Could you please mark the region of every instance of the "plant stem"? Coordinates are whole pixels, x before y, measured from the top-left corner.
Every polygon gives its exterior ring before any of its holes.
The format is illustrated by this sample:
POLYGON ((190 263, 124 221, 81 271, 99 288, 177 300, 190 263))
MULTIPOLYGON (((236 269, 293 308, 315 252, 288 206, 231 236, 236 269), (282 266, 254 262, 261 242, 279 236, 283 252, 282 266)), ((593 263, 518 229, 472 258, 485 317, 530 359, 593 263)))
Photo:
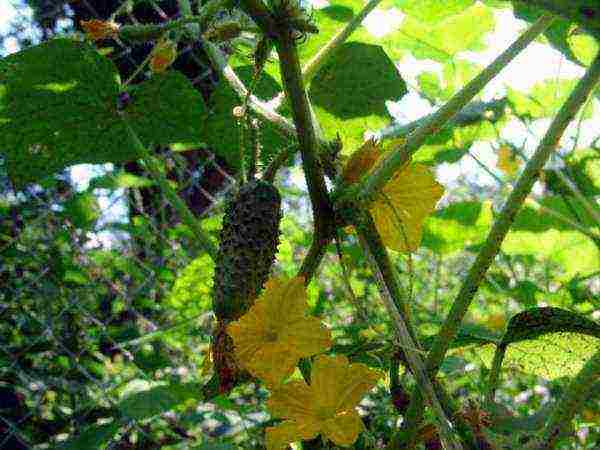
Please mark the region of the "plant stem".
POLYGON ((495 400, 495 392, 497 388, 500 377, 500 373, 502 364, 506 350, 506 346, 501 344, 496 349, 489 376, 488 381, 486 396, 486 403, 493 403, 495 400))
POLYGON ((368 14, 375 9, 382 0, 370 0, 357 15, 356 15, 335 35, 302 67, 302 77, 305 83, 309 83, 317 72, 330 57, 346 40, 361 24, 368 14))
POLYGON ((290 30, 281 30, 276 41, 276 47, 278 52, 283 84, 286 94, 290 101, 293 117, 297 132, 303 167, 313 211, 313 215, 315 230, 315 240, 319 240, 333 238, 333 210, 326 187, 324 175, 319 158, 319 145, 313 124, 308 99, 301 75, 299 58, 295 43, 290 30))
POLYGON ((598 351, 584 366, 578 374, 570 383, 558 402, 554 406, 552 412, 544 430, 542 439, 535 448, 538 450, 550 450, 555 447, 558 441, 569 429, 574 415, 580 410, 583 403, 596 382, 600 381, 600 351, 598 351))
POLYGON ((388 256, 370 215, 366 213, 353 224, 357 229, 363 250, 367 256, 378 285, 382 300, 392 320, 399 340, 412 373, 419 387, 423 391, 434 411, 441 440, 447 449, 461 449, 462 445, 456 440, 455 433, 438 399, 431 382, 427 375, 423 362, 419 354, 420 350, 418 342, 415 338, 415 334, 407 320, 406 306, 402 302, 399 288, 395 279, 388 256), (403 305, 403 314, 399 309, 397 304, 403 305))
POLYGON ((154 40, 161 36, 167 31, 178 30, 189 24, 193 24, 196 26, 190 29, 193 33, 199 33, 200 27, 206 24, 209 20, 213 18, 215 13, 225 5, 227 1, 221 0, 211 0, 200 8, 198 15, 192 15, 192 12, 189 0, 177 0, 183 17, 179 19, 172 20, 163 25, 144 24, 140 25, 125 25, 119 28, 119 38, 128 41, 147 41, 154 40))
POLYGON ((274 124, 282 133, 288 137, 296 137, 296 131, 294 125, 286 118, 274 111, 264 102, 260 100, 253 94, 248 97, 248 89, 244 85, 243 83, 228 64, 222 52, 213 44, 205 40, 203 46, 211 62, 219 71, 220 75, 224 76, 227 80, 232 88, 238 95, 241 101, 248 98, 248 103, 251 109, 262 118, 274 124))
POLYGON ((327 246, 331 241, 331 239, 319 239, 315 236, 312 242, 307 255, 304 260, 298 273, 298 276, 303 276, 305 279, 305 285, 308 285, 326 252, 327 246))
POLYGON ((367 201, 387 183, 398 169, 404 165, 429 137, 433 135, 481 91, 487 84, 491 80, 532 41, 549 26, 553 19, 552 15, 546 14, 539 19, 522 35, 477 76, 464 87, 424 123, 409 134, 404 144, 393 151, 385 158, 377 164, 372 173, 359 187, 357 194, 355 189, 351 189, 348 194, 352 196, 358 194, 357 201, 362 202, 367 201))
MULTIPOLYGON (((426 366, 428 373, 431 377, 435 376, 450 344, 453 340, 468 308, 485 274, 499 251, 501 244, 521 207, 544 166, 555 149, 566 128, 600 79, 600 53, 570 95, 557 114, 535 152, 527 164, 488 235, 485 243, 479 252, 466 277, 446 319, 427 357, 426 366)), ((419 391, 415 390, 411 398, 411 402, 406 416, 405 429, 416 429, 421 419, 423 409, 422 398, 419 391)))
MULTIPOLYGON (((506 97, 489 101, 490 102, 476 101, 470 102, 442 127, 442 129, 460 126, 467 126, 485 120, 497 120, 502 116, 506 102, 506 97)), ((424 116, 407 124, 393 123, 377 131, 370 133, 368 137, 372 137, 377 141, 386 140, 405 136, 412 132, 420 126, 429 121, 434 113, 424 116)))
POLYGON ((210 255, 213 260, 215 260, 217 252, 216 248, 195 217, 185 203, 171 186, 167 178, 163 173, 159 163, 157 161, 144 146, 130 124, 126 123, 127 129, 133 141, 137 151, 141 154, 146 167, 157 182, 160 188, 179 215, 184 224, 188 226, 194 235, 194 242, 196 242, 210 255))

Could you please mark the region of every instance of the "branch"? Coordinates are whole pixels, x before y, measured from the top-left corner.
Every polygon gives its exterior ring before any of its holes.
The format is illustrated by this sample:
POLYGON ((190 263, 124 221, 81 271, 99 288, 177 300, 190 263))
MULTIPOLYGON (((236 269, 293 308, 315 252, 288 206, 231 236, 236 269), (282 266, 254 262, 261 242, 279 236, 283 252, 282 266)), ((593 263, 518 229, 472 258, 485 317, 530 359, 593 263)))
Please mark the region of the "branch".
MULTIPOLYGON (((527 164, 488 235, 486 241, 470 269, 452 306, 449 314, 432 346, 426 361, 427 371, 431 377, 435 376, 445 355, 484 276, 496 256, 505 237, 516 215, 530 192, 532 187, 551 154, 555 149, 566 128, 592 91, 600 79, 600 53, 584 76, 579 82, 557 114, 535 152, 527 164)), ((405 427, 416 427, 421 419, 423 406, 419 391, 415 391, 411 399, 411 403, 407 412, 405 427)))
MULTIPOLYGON (((189 24, 195 24, 190 29, 191 33, 199 34, 200 27, 204 28, 207 22, 214 18, 216 12, 227 4, 227 0, 211 0, 207 3, 199 10, 198 15, 192 15, 191 7, 188 0, 177 0, 183 17, 160 25, 151 24, 125 25, 120 27, 118 37, 123 40, 131 42, 139 41, 146 42, 160 38, 165 32, 173 30, 178 30, 189 24)), ((123 2, 124 6, 128 2, 123 2)), ((113 14, 113 18, 117 15, 113 14)))
POLYGON ((387 253, 381 241, 374 224, 369 214, 363 214, 355 223, 363 250, 368 257, 369 263, 376 278, 381 297, 395 328, 400 344, 419 389, 423 391, 433 409, 439 432, 440 438, 446 449, 462 449, 461 444, 456 440, 455 433, 440 403, 425 369, 424 364, 418 353, 422 352, 416 339, 414 330, 409 329, 410 325, 407 320, 406 307, 401 301, 400 291, 393 275, 387 253), (397 304, 402 305, 399 311, 397 304), (401 314, 402 307, 405 311, 401 314))
MULTIPOLYGON (((485 120, 495 121, 503 114, 507 99, 503 98, 488 102, 478 101, 474 101, 468 104, 443 126, 441 129, 470 125, 485 120)), ((398 123, 394 123, 373 133, 369 133, 368 137, 372 137, 377 141, 402 137, 407 135, 430 120, 435 113, 432 113, 407 124, 402 125, 398 123)))
POLYGON ((315 239, 321 239, 325 237, 333 236, 333 211, 325 183, 324 175, 319 158, 319 145, 313 124, 307 94, 302 80, 298 53, 290 30, 282 30, 276 42, 284 88, 291 104, 292 114, 297 131, 304 172, 313 209, 313 215, 315 226, 315 239))
POLYGON ((170 186, 169 182, 163 173, 160 166, 156 160, 144 146, 135 132, 127 122, 126 125, 129 133, 132 138, 137 151, 141 154, 145 165, 171 204, 176 210, 184 224, 188 226, 193 233, 195 238, 194 242, 198 242, 201 247, 215 260, 217 252, 216 248, 208 236, 202 228, 196 218, 174 189, 170 186))
MULTIPOLYGON (((391 178, 398 169, 403 166, 428 138, 434 134, 455 115, 465 107, 487 84, 493 78, 530 43, 549 26, 553 19, 552 15, 546 14, 539 19, 521 36, 478 75, 436 112, 423 124, 413 131, 407 138, 406 142, 377 164, 373 171, 373 174, 357 187, 352 186, 347 194, 348 197, 354 197, 358 188, 358 200, 362 202, 367 201, 374 193, 379 191, 391 178)), ((341 192, 342 197, 346 196, 341 192)))

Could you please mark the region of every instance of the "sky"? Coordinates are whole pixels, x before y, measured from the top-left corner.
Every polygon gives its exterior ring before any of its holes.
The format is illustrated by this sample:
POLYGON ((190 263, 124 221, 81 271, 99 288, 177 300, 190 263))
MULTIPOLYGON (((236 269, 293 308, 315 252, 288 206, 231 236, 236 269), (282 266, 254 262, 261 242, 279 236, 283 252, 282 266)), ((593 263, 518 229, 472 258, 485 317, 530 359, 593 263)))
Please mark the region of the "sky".
MULTIPOLYGON (((522 91, 528 91, 535 83, 551 78, 571 79, 582 77, 584 69, 568 60, 559 52, 546 45, 535 42, 530 45, 486 87, 482 94, 484 101, 505 95, 507 85, 522 91)), ((526 22, 515 19, 509 8, 497 12, 495 30, 486 36, 488 46, 484 52, 463 52, 456 57, 486 66, 522 33, 527 26, 526 22)), ((459 162, 451 164, 444 163, 436 167, 437 179, 448 188, 456 184, 461 180, 468 179, 472 182, 491 189, 499 188, 497 181, 478 166, 474 158, 464 157, 459 162)), ((519 121, 514 120, 502 129, 502 136, 519 147, 523 145, 525 154, 531 155, 548 126, 551 119, 534 121, 528 131, 519 121)), ((432 106, 409 87, 409 93, 397 102, 387 102, 388 111, 398 122, 407 123, 431 112, 432 106)), ((404 17, 400 11, 375 9, 362 24, 373 34, 380 37, 394 30, 401 24, 404 17)), ((422 71, 436 71, 441 74, 442 65, 432 60, 416 60, 410 56, 394 62, 409 86, 418 86, 416 78, 422 71)), ((581 145, 589 144, 594 138, 600 135, 600 102, 594 99, 594 113, 591 120, 584 121, 580 138, 581 145)), ((17 18, 18 14, 30 16, 31 10, 21 8, 17 11, 11 4, 13 0, 0 0, 0 33, 6 32, 9 23, 17 18)), ((469 152, 493 170, 498 160, 490 142, 475 142, 469 152)), ((71 175, 79 190, 85 189, 91 177, 102 172, 102 168, 81 165, 73 167, 71 175)), ((100 195, 99 200, 106 215, 114 217, 126 216, 124 208, 113 196, 100 195)), ((302 172, 297 168, 292 173, 292 179, 298 187, 306 189, 302 172)), ((576 124, 572 122, 561 142, 567 144, 575 132, 576 124)), ((11 53, 18 50, 14 41, 4 49, 4 53, 11 53)), ((316 7, 327 6, 327 0, 318 0, 316 7)), ((541 184, 535 184, 534 193, 541 193, 541 184)), ((552 164, 561 164, 557 159, 552 164)))

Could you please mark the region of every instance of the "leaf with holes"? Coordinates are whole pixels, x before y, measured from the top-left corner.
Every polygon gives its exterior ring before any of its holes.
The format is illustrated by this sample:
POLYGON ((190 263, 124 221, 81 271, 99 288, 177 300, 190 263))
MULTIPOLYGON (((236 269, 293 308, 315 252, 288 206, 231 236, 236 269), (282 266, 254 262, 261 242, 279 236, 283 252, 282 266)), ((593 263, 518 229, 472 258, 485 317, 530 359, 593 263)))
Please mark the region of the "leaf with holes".
MULTIPOLYGON (((600 324, 574 312, 552 307, 541 307, 526 310, 512 317, 501 341, 495 351, 501 359, 502 366, 505 370, 510 369, 534 374, 550 380, 565 376, 575 376, 581 369, 587 360, 600 349, 600 324)), ((490 345, 484 347, 479 352, 485 362, 490 363, 492 354, 490 345)))

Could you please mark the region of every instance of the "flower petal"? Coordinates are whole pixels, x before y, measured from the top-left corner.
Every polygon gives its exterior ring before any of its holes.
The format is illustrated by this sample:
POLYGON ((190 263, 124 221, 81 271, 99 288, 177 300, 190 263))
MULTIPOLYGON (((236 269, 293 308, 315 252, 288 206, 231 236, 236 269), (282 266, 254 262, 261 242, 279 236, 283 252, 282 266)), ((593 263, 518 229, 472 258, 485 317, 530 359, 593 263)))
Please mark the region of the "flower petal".
POLYGON ((351 364, 345 356, 339 355, 334 357, 321 355, 317 357, 314 362, 311 377, 311 387, 313 391, 313 396, 318 400, 318 407, 330 410, 334 412, 339 412, 353 409, 367 392, 374 387, 377 382, 383 375, 379 372, 361 363, 351 364))
POLYGON ((275 388, 267 402, 267 408, 274 417, 292 419, 296 420, 300 422, 310 420, 313 414, 313 401, 312 392, 309 386, 303 381, 293 380, 275 388))
POLYGON ((329 356, 321 355, 316 357, 313 363, 311 374, 311 387, 314 397, 318 403, 318 408, 322 410, 329 410, 332 416, 335 414, 339 399, 341 385, 344 381, 346 374, 346 369, 349 364, 348 358, 343 355, 329 356))
POLYGON ((285 329, 286 324, 301 318, 306 314, 307 308, 307 295, 303 277, 297 277, 290 279, 282 277, 270 279, 266 284, 263 293, 258 301, 265 301, 265 313, 270 326, 275 329, 285 329))
POLYGON ((421 243, 422 226, 425 219, 435 208, 436 203, 441 197, 444 191, 443 187, 435 181, 434 177, 427 167, 419 164, 408 164, 396 173, 384 187, 381 194, 372 204, 370 208, 374 221, 383 241, 384 245, 395 250, 404 252, 416 250, 421 243))
POLYGON ((300 358, 298 354, 290 350, 286 345, 268 343, 264 345, 256 350, 253 354, 243 358, 238 358, 241 364, 251 373, 258 378, 264 381, 268 386, 276 386, 293 373, 300 358))
POLYGON ((303 319, 291 324, 284 330, 281 339, 287 342, 295 352, 304 357, 324 352, 332 346, 332 340, 330 330, 323 326, 320 320, 315 317, 304 317, 303 319))
POLYGON ((278 450, 285 449, 289 443, 301 440, 311 439, 317 436, 318 430, 313 426, 316 424, 309 424, 312 426, 309 426, 292 421, 286 421, 274 427, 268 427, 266 430, 266 446, 267 450, 278 450))
POLYGON ((360 432, 364 431, 364 425, 359 415, 354 409, 337 415, 333 418, 325 421, 321 424, 321 431, 325 437, 332 441, 337 445, 348 446, 355 442, 360 432))

